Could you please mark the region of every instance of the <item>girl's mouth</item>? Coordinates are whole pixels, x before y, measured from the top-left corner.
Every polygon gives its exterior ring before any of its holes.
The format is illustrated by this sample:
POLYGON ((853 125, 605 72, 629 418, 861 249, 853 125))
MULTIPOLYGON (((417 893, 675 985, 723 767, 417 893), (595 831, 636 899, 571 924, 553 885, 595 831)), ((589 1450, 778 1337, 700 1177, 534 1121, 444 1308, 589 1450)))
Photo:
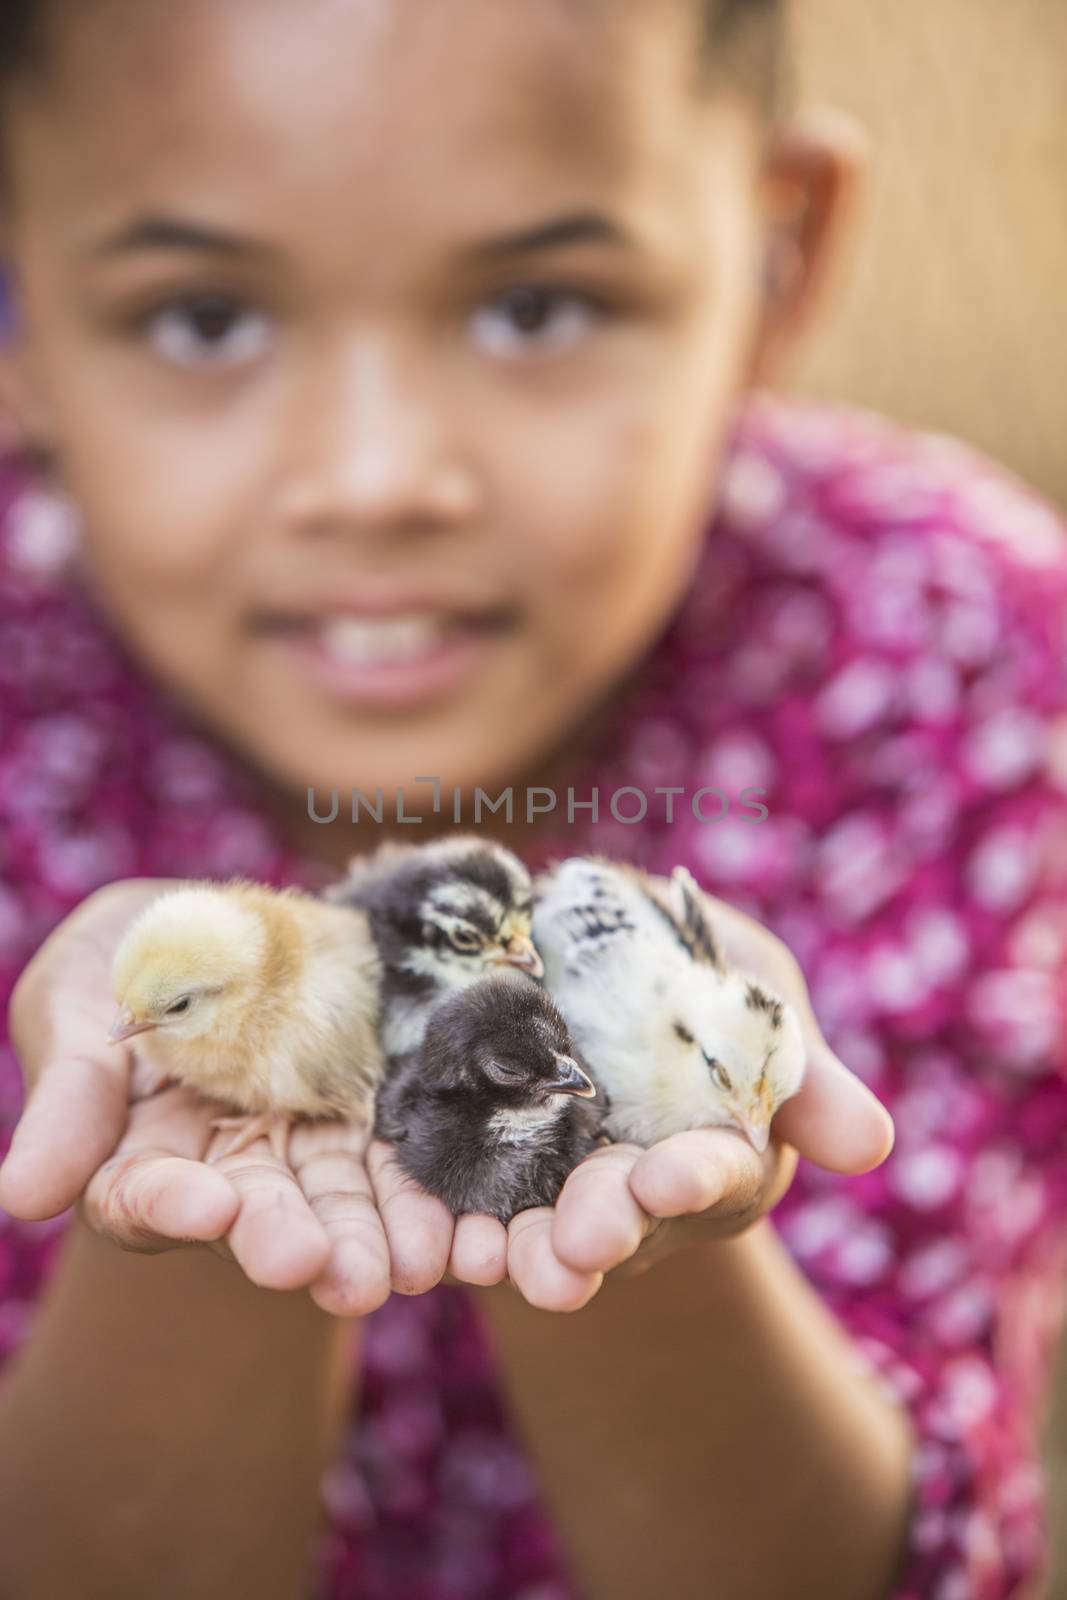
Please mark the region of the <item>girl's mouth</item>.
POLYGON ((499 612, 474 616, 416 610, 379 615, 338 611, 322 617, 273 618, 256 629, 272 648, 282 649, 289 667, 301 673, 314 687, 348 706, 374 711, 414 710, 457 691, 479 672, 490 670, 492 656, 501 638, 515 625, 514 613, 499 612))
POLYGON ((318 642, 325 656, 341 666, 367 666, 396 665, 425 659, 437 652, 453 631, 447 619, 426 615, 412 614, 389 618, 342 616, 331 618, 318 631, 318 642))

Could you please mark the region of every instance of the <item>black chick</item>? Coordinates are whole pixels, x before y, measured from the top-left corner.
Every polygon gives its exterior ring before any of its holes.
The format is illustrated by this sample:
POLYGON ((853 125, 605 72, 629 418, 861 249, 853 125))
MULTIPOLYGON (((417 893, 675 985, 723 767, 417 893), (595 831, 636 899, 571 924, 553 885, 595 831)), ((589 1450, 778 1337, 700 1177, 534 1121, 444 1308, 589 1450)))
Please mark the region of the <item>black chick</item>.
POLYGON ((500 845, 467 834, 419 846, 385 845, 369 857, 353 860, 346 878, 327 892, 327 899, 365 910, 384 971, 382 989, 382 1042, 388 1063, 395 1067, 420 1046, 430 1013, 447 996, 494 973, 541 976, 544 969, 531 937, 532 887, 528 871, 518 858, 500 845))
POLYGON ((423 1189, 440 1197, 454 1214, 489 1213, 505 1223, 520 1210, 553 1203, 569 1173, 597 1144, 606 1101, 577 1056, 562 1016, 542 986, 530 979, 504 979, 498 976, 459 991, 433 1011, 421 1048, 401 1063, 383 1083, 377 1096, 375 1134, 395 1144, 397 1162, 423 1189))

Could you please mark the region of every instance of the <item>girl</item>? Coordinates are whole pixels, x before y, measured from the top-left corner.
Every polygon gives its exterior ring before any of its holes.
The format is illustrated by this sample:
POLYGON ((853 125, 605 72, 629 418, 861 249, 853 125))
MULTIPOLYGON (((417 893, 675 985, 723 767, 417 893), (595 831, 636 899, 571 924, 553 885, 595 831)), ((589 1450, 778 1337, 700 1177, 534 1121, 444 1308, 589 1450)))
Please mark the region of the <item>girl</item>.
POLYGON ((29 1094, 2 1176, 8 1370, 0 1401, 0 1588, 16 1596, 292 1596, 305 1592, 313 1537, 319 1595, 416 1599, 676 1596, 989 1597, 1020 1593, 1041 1565, 1031 1431, 1067 1202, 1063 877, 1066 562, 1051 516, 965 452, 900 436, 876 421, 740 398, 785 352, 831 251, 854 160, 840 130, 787 131, 776 116, 780 17, 773 0, 542 0, 538 5, 404 0, 2 0, 4 228, 14 307, 3 385, 22 448, 3 475, 0 940, 12 1002, 4 1106, 16 1120, 16 1052, 29 1094), (178 1088, 138 1101, 126 1058, 104 1047, 115 940, 164 878, 240 874, 319 884, 385 830, 315 822, 307 791, 426 792, 431 775, 447 794, 515 788, 519 809, 491 823, 535 868, 561 851, 610 850, 659 873, 684 860, 716 895, 728 951, 792 998, 806 1019, 809 1075, 763 1158, 722 1129, 596 1152, 550 1209, 453 1221, 358 1127, 300 1129, 285 1168, 262 1147, 213 1163, 208 1107, 178 1088))

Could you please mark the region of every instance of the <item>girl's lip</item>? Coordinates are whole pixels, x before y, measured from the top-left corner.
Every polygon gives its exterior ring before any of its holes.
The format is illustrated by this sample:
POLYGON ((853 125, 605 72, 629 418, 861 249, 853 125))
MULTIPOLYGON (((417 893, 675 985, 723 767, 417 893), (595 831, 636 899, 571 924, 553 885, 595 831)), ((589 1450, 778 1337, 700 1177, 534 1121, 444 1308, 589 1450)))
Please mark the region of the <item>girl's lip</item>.
POLYGON ((487 669, 489 658, 506 627, 503 619, 449 617, 438 630, 410 652, 393 656, 352 657, 329 647, 330 622, 343 613, 358 621, 360 613, 338 607, 315 622, 285 622, 262 630, 272 644, 284 650, 288 659, 314 687, 350 707, 372 711, 415 710, 456 691, 477 672, 487 669))
POLYGON ((279 597, 277 605, 263 606, 266 618, 311 623, 338 616, 367 617, 406 616, 418 614, 488 619, 501 615, 505 608, 501 601, 467 595, 449 595, 447 589, 385 587, 347 588, 340 584, 333 587, 325 587, 300 599, 295 593, 279 597))

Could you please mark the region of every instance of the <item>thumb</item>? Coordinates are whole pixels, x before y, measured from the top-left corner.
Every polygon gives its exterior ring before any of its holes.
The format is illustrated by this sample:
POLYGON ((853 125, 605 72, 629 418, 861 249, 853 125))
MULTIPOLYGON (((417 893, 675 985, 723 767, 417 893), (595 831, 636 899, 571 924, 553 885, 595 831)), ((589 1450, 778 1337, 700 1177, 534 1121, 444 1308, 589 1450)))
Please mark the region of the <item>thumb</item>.
POLYGON ((775 1133, 796 1148, 799 1154, 827 1170, 852 1175, 864 1173, 881 1164, 889 1155, 895 1138, 892 1117, 870 1089, 847 1068, 821 1037, 812 1040, 809 1032, 807 1068, 800 1091, 783 1105, 774 1120, 775 1133))
POLYGON ((31 1092, 0 1173, 0 1206, 22 1220, 39 1220, 59 1214, 78 1199, 95 1170, 112 1154, 125 1126, 128 1110, 126 1060, 106 1063, 88 1054, 55 1058, 44 1068, 31 1092))

